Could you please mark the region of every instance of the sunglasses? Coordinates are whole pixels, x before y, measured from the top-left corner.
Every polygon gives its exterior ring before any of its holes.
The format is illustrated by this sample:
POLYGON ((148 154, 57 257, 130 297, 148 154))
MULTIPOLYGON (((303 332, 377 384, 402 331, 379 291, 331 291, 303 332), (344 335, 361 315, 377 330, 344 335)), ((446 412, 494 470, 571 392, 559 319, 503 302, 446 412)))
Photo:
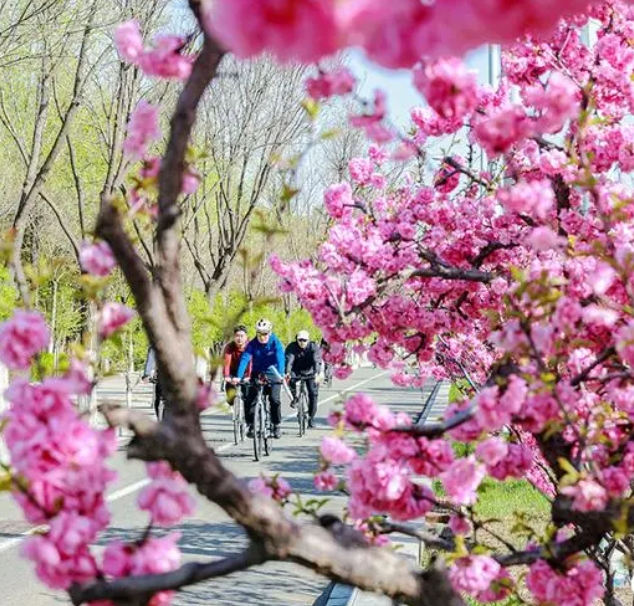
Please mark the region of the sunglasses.
POLYGON ((263 332, 259 332, 257 333, 256 333, 258 337, 264 337, 269 335, 268 331, 267 333, 263 332))
POLYGON ((309 340, 305 339, 298 339, 298 342, 306 342, 309 340))

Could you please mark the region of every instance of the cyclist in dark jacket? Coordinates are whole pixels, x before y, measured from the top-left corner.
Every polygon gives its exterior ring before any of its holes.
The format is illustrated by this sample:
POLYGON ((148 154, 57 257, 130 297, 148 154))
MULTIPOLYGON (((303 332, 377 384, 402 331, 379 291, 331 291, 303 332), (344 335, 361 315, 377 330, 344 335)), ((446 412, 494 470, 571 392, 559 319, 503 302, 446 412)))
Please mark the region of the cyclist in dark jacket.
POLYGON ((320 347, 316 343, 311 341, 307 331, 303 330, 297 333, 295 342, 289 344, 286 349, 286 374, 290 377, 289 386, 294 399, 290 406, 294 408, 296 404, 297 384, 300 379, 305 379, 309 404, 309 417, 308 426, 313 428, 313 422, 317 407, 318 387, 318 382, 321 378, 322 368, 322 359, 320 347))
POLYGON ((264 318, 256 322, 256 338, 250 341, 242 354, 236 375, 237 380, 241 380, 244 376, 248 366, 251 362, 251 381, 245 399, 245 418, 248 425, 248 436, 253 438, 253 420, 254 414, 252 408, 256 398, 258 389, 256 382, 261 374, 267 374, 268 382, 264 389, 264 395, 269 397, 271 405, 271 421, 273 425, 273 434, 278 440, 281 436, 281 379, 285 370, 284 348, 277 336, 272 333, 272 323, 264 318), (268 371, 271 366, 275 367, 280 380, 271 378, 268 371))

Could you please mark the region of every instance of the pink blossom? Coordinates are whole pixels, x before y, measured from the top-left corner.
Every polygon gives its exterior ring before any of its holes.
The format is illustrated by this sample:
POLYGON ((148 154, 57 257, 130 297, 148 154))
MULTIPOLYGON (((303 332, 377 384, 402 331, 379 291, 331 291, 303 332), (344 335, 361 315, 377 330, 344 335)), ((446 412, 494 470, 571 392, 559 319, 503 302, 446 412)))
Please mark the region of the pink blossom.
POLYGON ((255 478, 249 482, 249 489, 254 493, 277 501, 284 504, 292 492, 291 488, 287 481, 277 476, 269 477, 262 475, 257 478, 255 478))
POLYGON ((80 251, 80 264, 85 271, 95 276, 104 277, 110 274, 116 265, 116 261, 112 251, 107 242, 103 241, 99 241, 93 244, 84 242, 80 251))
POLYGON ((454 534, 459 535, 469 535, 472 531, 472 524, 464 517, 454 514, 452 514, 449 519, 448 526, 454 534))
POLYGON ((611 497, 623 497, 630 487, 630 475, 626 470, 619 467, 612 466, 603 470, 602 475, 602 483, 611 497))
POLYGON ((474 110, 478 103, 478 89, 476 75, 468 70, 462 61, 455 57, 440 59, 433 63, 426 63, 414 72, 414 82, 416 86, 423 94, 431 106, 441 118, 448 120, 461 120, 474 110))
POLYGON ((541 226, 532 230, 527 240, 529 245, 536 251, 543 251, 555 248, 561 246, 565 243, 565 239, 559 236, 548 226, 541 226))
POLYGON ((346 183, 342 183, 336 185, 330 186, 326 191, 324 195, 324 205, 327 213, 334 218, 342 218, 346 212, 350 213, 350 208, 354 203, 350 186, 346 183))
MULTIPOLYGON (((454 460, 454 454, 451 444, 446 440, 441 439, 429 440, 426 438, 422 437, 417 440, 418 451, 407 457, 408 461, 414 472, 418 474, 430 477, 436 477, 451 466, 454 460)), ((390 448, 393 453, 394 445, 390 443, 390 448)))
POLYGON ((138 63, 140 57, 143 52, 143 41, 138 23, 135 19, 121 24, 116 29, 114 35, 114 42, 121 57, 126 61, 134 64, 138 63))
POLYGON ((499 480, 504 480, 509 477, 521 478, 526 477, 535 466, 535 460, 536 456, 530 448, 522 444, 514 444, 512 443, 507 445, 507 452, 505 456, 495 462, 484 461, 487 463, 487 470, 492 477, 499 480))
POLYGON ((439 475, 444 488, 453 502, 463 505, 471 505, 476 502, 477 496, 476 492, 485 475, 485 467, 481 464, 476 462, 475 457, 469 455, 469 457, 458 459, 445 471, 439 475))
POLYGON ((356 455, 355 451, 348 446, 341 440, 339 438, 327 436, 323 438, 320 450, 324 460, 334 465, 344 465, 349 463, 354 459, 356 455))
POLYGON ((353 427, 369 425, 373 423, 376 412, 378 407, 370 397, 364 394, 357 394, 346 400, 344 418, 346 423, 353 427))
POLYGON ((526 585, 536 599, 539 604, 551 603, 564 604, 568 606, 590 606, 604 594, 603 575, 594 563, 586 560, 578 563, 569 568, 564 575, 559 574, 554 570, 543 560, 539 560, 532 565, 526 578, 526 585))
POLYGON ((500 438, 492 437, 479 444, 476 450, 476 454, 487 466, 494 466, 499 462, 506 457, 509 449, 507 443, 500 438))
POLYGON ((582 479, 572 486, 563 487, 559 492, 573 499, 573 509, 580 511, 600 511, 605 509, 609 499, 608 494, 604 487, 594 480, 590 479, 582 479))
POLYGON ((578 112, 581 93, 578 87, 571 81, 569 77, 555 70, 551 75, 545 88, 540 83, 529 89, 525 93, 526 102, 542 112, 538 120, 538 127, 541 132, 558 132, 563 126, 565 121, 575 116, 578 112))
POLYGON ((192 514, 195 507, 194 499, 189 495, 187 484, 179 474, 172 471, 167 465, 148 464, 149 475, 154 480, 141 491, 137 500, 139 508, 149 512, 153 523, 160 526, 171 526, 177 524, 184 518, 192 514))
POLYGON ((100 313, 97 327, 99 335, 102 339, 107 339, 131 320, 136 313, 124 305, 112 302, 106 302, 102 308, 100 313))
POLYGON ((498 199, 508 212, 527 213, 535 216, 541 219, 544 219, 553 206, 555 199, 552 187, 549 181, 534 181, 530 182, 521 182, 508 189, 498 191, 498 199))
POLYGON ((482 555, 474 555, 457 559, 452 565, 449 570, 449 578, 455 590, 459 592, 464 592, 474 596, 488 589, 491 584, 499 575, 501 568, 500 564, 491 557, 482 555))
POLYGON ((97 574, 96 563, 85 546, 81 549, 71 554, 63 554, 48 536, 37 536, 26 539, 22 549, 23 556, 36 564, 36 573, 38 577, 44 584, 53 589, 67 589, 74 583, 85 583, 95 579, 97 574))
MULTIPOLYGON (((616 335, 616 348, 619 355, 624 361, 631 365, 634 365, 634 321, 629 321, 626 325, 619 329, 616 335)), ((0 331, 0 343, 2 340, 2 334, 0 331)))
POLYGON ((474 127, 473 133, 476 140, 491 157, 508 152, 512 146, 530 134, 531 127, 524 109, 512 106, 494 112, 489 116, 478 120, 474 127))
POLYGON ((75 358, 72 357, 69 368, 64 377, 68 384, 70 393, 81 395, 89 395, 92 391, 93 387, 93 383, 88 374, 88 370, 84 364, 75 358))
POLYGON ((264 0, 254 3, 250 0, 219 0, 213 3, 212 8, 206 15, 206 27, 220 42, 238 56, 245 58, 267 51, 283 61, 295 61, 310 63, 337 50, 339 34, 337 24, 336 7, 337 3, 333 0, 264 0))
POLYGON ((27 311, 18 309, 10 319, 0 324, 0 361, 10 369, 21 370, 28 368, 34 355, 46 348, 50 338, 50 334, 44 318, 39 312, 27 311))
POLYGON ((191 195, 195 193, 200 185, 201 181, 201 175, 191 167, 188 167, 185 171, 183 175, 183 180, 181 190, 182 195, 191 195))
POLYGON ((339 483, 337 478, 332 471, 326 471, 318 472, 314 478, 314 485, 317 490, 322 491, 332 491, 336 489, 339 483))
POLYGON ((190 76, 192 68, 192 57, 181 54, 185 42, 181 37, 172 35, 161 35, 154 38, 154 48, 143 53, 139 60, 139 64, 142 70, 146 75, 169 79, 184 80, 190 76))
POLYGON ((327 72, 320 71, 316 77, 310 77, 306 79, 305 84, 306 91, 310 97, 316 100, 326 99, 335 96, 344 95, 350 93, 353 89, 356 82, 354 75, 346 67, 339 67, 327 72))
POLYGON ((371 160, 366 158, 352 158, 348 164, 348 168, 351 177, 354 182, 362 186, 366 186, 371 183, 373 174, 373 166, 371 160))
POLYGON ((124 143, 124 150, 127 155, 134 159, 140 159, 144 157, 149 144, 160 137, 159 116, 159 108, 148 103, 144 100, 140 100, 131 116, 128 126, 127 138, 124 143))

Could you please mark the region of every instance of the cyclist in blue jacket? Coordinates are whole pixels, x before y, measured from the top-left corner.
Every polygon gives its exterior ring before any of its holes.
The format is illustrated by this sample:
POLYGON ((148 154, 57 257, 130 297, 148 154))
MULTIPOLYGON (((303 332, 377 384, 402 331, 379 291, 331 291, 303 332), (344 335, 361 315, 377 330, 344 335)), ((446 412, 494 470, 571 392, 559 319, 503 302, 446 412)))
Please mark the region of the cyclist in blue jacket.
POLYGON ((245 416, 248 427, 248 436, 253 438, 253 420, 254 414, 252 408, 257 395, 257 387, 256 382, 260 374, 267 374, 268 382, 264 389, 264 394, 270 401, 270 411, 273 428, 273 436, 278 440, 281 436, 281 381, 285 371, 285 354, 283 345, 277 336, 272 333, 272 323, 265 319, 260 319, 256 324, 256 338, 250 341, 242 354, 236 375, 238 380, 242 379, 250 361, 251 363, 251 381, 245 399, 245 416), (273 365, 279 376, 279 381, 270 376, 269 369, 273 365))

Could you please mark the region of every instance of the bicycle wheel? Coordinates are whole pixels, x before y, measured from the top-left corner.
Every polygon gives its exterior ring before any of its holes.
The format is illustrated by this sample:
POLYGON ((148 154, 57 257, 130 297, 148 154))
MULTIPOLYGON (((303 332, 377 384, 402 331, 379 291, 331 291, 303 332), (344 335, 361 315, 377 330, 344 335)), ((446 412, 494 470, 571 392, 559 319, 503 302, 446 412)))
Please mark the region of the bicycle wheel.
POLYGON ((253 435, 254 457, 256 461, 260 461, 263 449, 264 431, 262 413, 262 400, 260 395, 256 400, 254 411, 254 428, 253 435))
POLYGON ((272 429, 270 415, 270 403, 268 399, 262 401, 262 412, 264 413, 263 418, 264 418, 263 427, 264 431, 262 432, 263 438, 263 449, 265 457, 270 455, 272 437, 272 429))
POLYGON ((238 413, 239 435, 240 442, 243 442, 246 438, 246 426, 244 406, 244 401, 240 395, 236 404, 238 407, 237 411, 238 413))
POLYGON ((234 444, 238 445, 240 438, 240 434, 239 406, 241 406, 241 402, 239 400, 239 396, 236 396, 233 403, 232 410, 233 431, 234 435, 234 444))
POLYGON ((297 415, 299 427, 299 437, 303 437, 306 432, 307 418, 307 396, 303 388, 300 393, 298 402, 297 411, 297 415))

